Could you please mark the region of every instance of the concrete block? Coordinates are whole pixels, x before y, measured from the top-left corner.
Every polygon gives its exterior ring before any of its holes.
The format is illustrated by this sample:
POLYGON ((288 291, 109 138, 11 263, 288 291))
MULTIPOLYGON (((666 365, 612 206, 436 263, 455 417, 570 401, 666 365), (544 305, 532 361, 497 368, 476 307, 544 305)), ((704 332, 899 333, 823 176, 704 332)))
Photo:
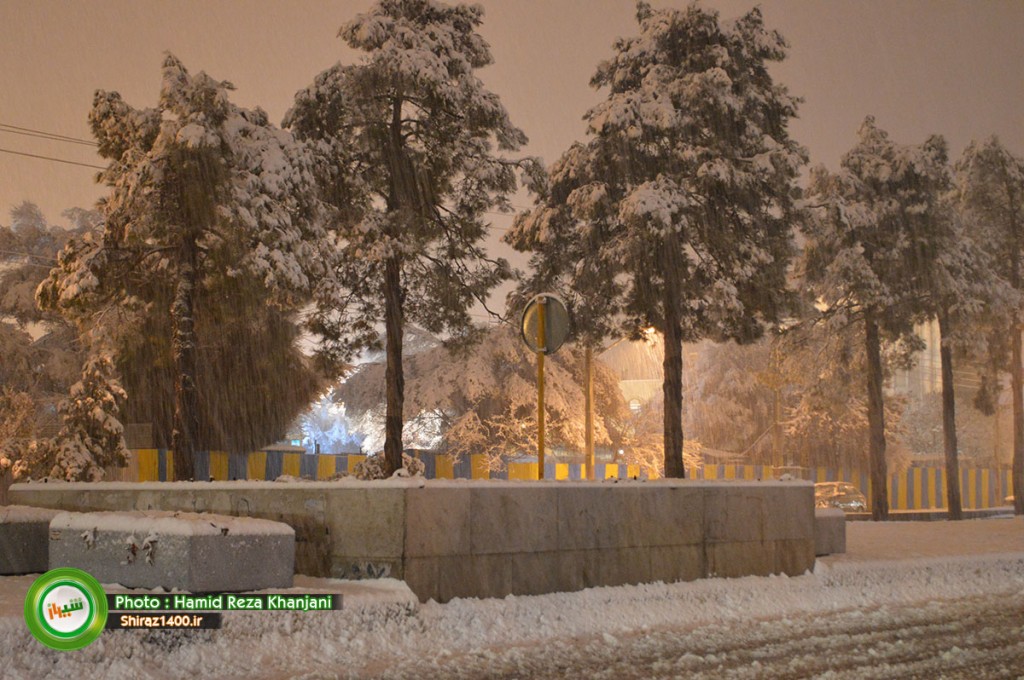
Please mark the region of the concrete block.
POLYGON ((813 486, 808 483, 778 484, 765 495, 765 540, 790 540, 807 537, 813 534, 814 514, 814 503, 813 486))
POLYGON ((813 566, 815 529, 812 484, 797 482, 713 482, 664 480, 650 483, 452 482, 343 482, 264 483, 253 482, 13 485, 10 495, 15 502, 73 510, 190 509, 206 508, 237 516, 264 518, 288 523, 295 531, 295 568, 306 574, 352 579, 388 577, 406 580, 419 598, 446 601, 454 597, 502 597, 511 593, 552 592, 626 583, 686 580, 708 575, 727 576, 778 573, 798 574, 813 566))
POLYGON ((554 589, 545 592, 570 592, 593 587, 638 583, 651 581, 649 551, 644 548, 625 549, 606 549, 566 550, 541 554, 543 560, 538 560, 534 567, 538 574, 530 582, 531 592, 542 592, 535 589, 537 584, 550 584, 554 589))
POLYGON ((477 555, 522 552, 550 551, 559 549, 558 530, 558 487, 552 484, 511 483, 471 486, 471 553, 477 555))
POLYGON ((605 484, 567 487, 558 491, 558 541, 560 548, 573 550, 699 544, 703 539, 702 531, 703 493, 699 488, 649 484, 605 484))
POLYGON ((191 592, 235 591, 291 587, 294 568, 295 535, 291 526, 267 520, 195 513, 150 511, 136 512, 59 513, 50 523, 49 546, 49 568, 76 567, 89 572, 102 583, 118 583, 126 587, 179 589, 191 592))
POLYGON ((792 539, 775 541, 775 565, 772 573, 781 573, 790 576, 799 576, 814 568, 815 557, 814 541, 808 537, 801 539, 792 539))
POLYGON ((407 511, 407 524, 405 536, 405 557, 428 557, 448 555, 466 555, 470 554, 471 516, 470 511, 471 497, 469 488, 426 487, 409 490, 406 497, 407 511))
POLYGON ((604 586, 613 586, 651 582, 651 567, 649 550, 644 548, 617 548, 597 551, 597 574, 598 584, 604 586))
POLYGON ((597 556, 598 550, 563 550, 558 553, 555 569, 560 587, 560 592, 571 592, 594 586, 597 581, 596 574, 597 556))
POLYGON ((630 510, 620 507, 618 501, 622 497, 615 494, 621 490, 615 485, 608 483, 576 485, 559 490, 557 505, 557 537, 559 547, 565 550, 585 550, 634 544, 638 528, 636 518, 630 510))
POLYGON ((814 533, 815 555, 819 556, 846 553, 846 521, 845 514, 842 510, 834 508, 814 509, 814 533))
POLYGON ((446 602, 456 597, 502 598, 515 593, 512 589, 511 562, 508 554, 483 554, 485 555, 454 556, 437 558, 437 590, 440 602, 446 602))
MULTIPOLYGON (((328 576, 331 572, 331 535, 327 522, 327 497, 321 488, 297 489, 284 493, 275 492, 275 485, 263 484, 247 493, 230 494, 220 489, 214 489, 202 495, 206 498, 204 505, 212 512, 243 517, 254 517, 285 523, 295 530, 295 572, 312 576, 328 576)), ((167 504, 168 498, 161 502, 167 504)))
POLYGON ((707 576, 714 577, 732 578, 752 575, 759 576, 769 575, 776 572, 775 543, 760 541, 744 541, 742 542, 724 542, 710 543, 706 546, 707 576))
POLYGON ((813 531, 813 486, 808 483, 737 482, 710 484, 705 487, 704 516, 705 538, 708 542, 727 541, 732 542, 789 540, 810 536, 813 531))
POLYGON ((0 506, 0 575, 7 575, 41 573, 48 570, 48 539, 50 521, 61 511, 20 505, 0 506))
POLYGON ((705 558, 703 544, 695 545, 671 546, 656 546, 650 548, 651 580, 668 583, 675 582, 696 580, 705 576, 706 571, 704 562, 705 558))
POLYGON ((409 557, 405 560, 404 571, 404 581, 420 601, 425 602, 429 600, 441 601, 439 586, 438 566, 442 558, 438 557, 409 557))
POLYGON ((753 483, 712 483, 705 486, 704 501, 704 537, 707 542, 727 541, 731 542, 764 541, 767 508, 765 488, 753 483))
MULTIPOLYGON (((386 487, 373 488, 340 487, 327 497, 327 521, 331 528, 332 564, 336 565, 338 558, 345 559, 349 557, 397 559, 401 559, 405 541, 405 489, 386 487)), ((401 575, 391 574, 397 578, 401 575)))
POLYGON ((703 527, 705 507, 705 493, 701 487, 693 485, 665 485, 641 484, 626 487, 627 496, 624 500, 638 508, 640 515, 638 545, 657 547, 688 546, 701 545, 704 540, 703 527))
POLYGON ((563 583, 559 571, 559 551, 547 551, 531 553, 518 553, 507 556, 507 567, 509 582, 509 592, 518 595, 536 595, 555 592, 565 592, 569 590, 567 584, 563 583))
POLYGON ((575 588, 567 587, 558 568, 565 552, 541 552, 535 553, 496 554, 408 558, 406 562, 406 582, 421 600, 433 599, 444 603, 454 598, 477 597, 501 598, 510 594, 527 595, 578 590, 581 586, 575 588))
POLYGON ((599 549, 559 551, 553 570, 558 575, 559 591, 565 592, 594 587, 643 583, 652 581, 650 551, 646 548, 606 548, 599 549))

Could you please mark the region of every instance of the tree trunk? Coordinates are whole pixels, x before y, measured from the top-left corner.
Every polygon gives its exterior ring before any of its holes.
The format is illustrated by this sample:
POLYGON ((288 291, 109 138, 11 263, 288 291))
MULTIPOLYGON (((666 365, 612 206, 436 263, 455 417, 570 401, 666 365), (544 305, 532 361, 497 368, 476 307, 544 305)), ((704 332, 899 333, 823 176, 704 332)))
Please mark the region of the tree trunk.
POLYGON ((678 306, 677 268, 674 255, 678 252, 670 238, 666 236, 663 302, 664 327, 663 389, 664 405, 664 437, 665 477, 670 478, 685 478, 685 467, 683 457, 682 402, 682 350, 681 327, 678 306))
POLYGON ((386 337, 386 412, 385 423, 384 470, 387 477, 402 467, 402 458, 403 446, 402 442, 404 393, 404 376, 402 360, 403 328, 403 306, 401 280, 401 264, 398 255, 392 255, 386 260, 384 286, 386 337))
POLYGON ((952 520, 962 520, 962 509, 957 437, 955 418, 955 399, 952 358, 952 351, 947 342, 950 333, 948 312, 944 310, 939 315, 941 374, 942 384, 942 412, 944 439, 948 518, 952 520))
POLYGON ((198 246, 195 234, 190 232, 183 235, 180 247, 180 270, 170 311, 172 322, 172 350, 175 368, 175 400, 171 447, 173 451, 174 480, 190 480, 194 478, 194 463, 198 447, 199 420, 198 416, 197 373, 197 340, 195 330, 195 299, 198 274, 198 246))
POLYGON ((873 315, 865 312, 867 369, 870 475, 872 487, 872 520, 888 520, 889 509, 888 496, 888 474, 887 469, 883 391, 883 379, 880 349, 879 329, 873 315))
MULTIPOLYGON (((404 296, 401 278, 402 261, 398 252, 393 252, 386 258, 383 285, 383 295, 385 304, 386 354, 385 386, 386 392, 385 438, 383 467, 385 475, 389 477, 397 470, 403 467, 403 446, 404 372, 403 368, 404 296)), ((391 120, 389 126, 388 158, 390 185, 386 201, 388 214, 393 219, 403 214, 407 215, 416 202, 411 173, 407 175, 407 159, 404 152, 402 133, 402 119, 403 95, 398 91, 391 104, 391 120)), ((394 243, 399 240, 399 232, 397 228, 388 235, 394 243)))

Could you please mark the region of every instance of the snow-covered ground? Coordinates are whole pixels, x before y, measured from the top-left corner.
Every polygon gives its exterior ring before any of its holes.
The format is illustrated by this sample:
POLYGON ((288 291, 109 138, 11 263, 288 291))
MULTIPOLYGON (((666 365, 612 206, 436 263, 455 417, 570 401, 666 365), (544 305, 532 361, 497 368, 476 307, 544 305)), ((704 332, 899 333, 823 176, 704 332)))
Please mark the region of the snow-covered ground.
POLYGON ((224 614, 224 629, 191 633, 108 631, 84 651, 62 653, 49 650, 32 640, 19 614, 31 577, 0 578, 0 678, 64 678, 75 675, 109 678, 243 677, 247 678, 434 677, 547 677, 642 678, 652 677, 1013 678, 1024 677, 1024 518, 945 523, 848 524, 848 554, 819 560, 813 573, 797 577, 714 579, 688 583, 599 588, 574 593, 423 604, 418 609, 374 604, 397 596, 401 583, 384 584, 382 597, 349 598, 345 611, 280 614, 224 614))

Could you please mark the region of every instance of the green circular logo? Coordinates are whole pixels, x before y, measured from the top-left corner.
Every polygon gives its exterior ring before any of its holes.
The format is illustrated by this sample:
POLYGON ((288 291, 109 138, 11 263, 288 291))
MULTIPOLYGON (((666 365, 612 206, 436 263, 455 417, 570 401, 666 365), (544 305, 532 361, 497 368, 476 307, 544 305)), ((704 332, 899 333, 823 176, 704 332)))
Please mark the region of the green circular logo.
POLYGON ((48 571, 37 579, 29 589, 25 600, 24 613, 27 626, 34 637, 48 647, 59 650, 75 650, 83 648, 95 640, 104 629, 108 612, 105 592, 95 578, 82 570, 67 567, 48 571))

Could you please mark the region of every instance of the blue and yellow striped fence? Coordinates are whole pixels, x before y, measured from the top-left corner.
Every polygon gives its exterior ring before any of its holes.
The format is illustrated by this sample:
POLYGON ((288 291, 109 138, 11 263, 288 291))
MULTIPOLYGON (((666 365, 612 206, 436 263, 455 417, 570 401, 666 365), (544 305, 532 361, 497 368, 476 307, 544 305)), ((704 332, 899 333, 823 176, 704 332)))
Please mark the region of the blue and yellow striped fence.
MULTIPOLYGON (((355 466, 367 457, 361 454, 313 455, 294 452, 260 451, 247 454, 231 454, 216 451, 199 453, 195 462, 196 478, 218 480, 272 480, 283 475, 321 480, 329 479, 340 473, 354 474, 355 466)), ((913 467, 890 475, 889 483, 890 508, 896 510, 941 509, 945 507, 946 481, 945 469, 937 467, 913 467)), ((504 470, 490 471, 485 455, 474 455, 458 460, 422 451, 419 455, 425 464, 427 477, 441 479, 488 479, 537 480, 537 462, 509 462, 504 470)), ((1005 497, 1013 494, 1010 469, 961 468, 961 494, 964 509, 977 509, 1002 506, 1005 497)), ((141 449, 133 451, 128 467, 108 470, 107 479, 126 481, 165 481, 173 478, 173 455, 163 449, 141 449)), ((763 480, 776 478, 775 470, 769 466, 734 464, 717 464, 686 470, 689 478, 715 480, 763 480)), ((817 468, 809 471, 810 480, 817 482, 846 481, 859 488, 870 501, 873 492, 867 472, 854 469, 817 468)), ((639 466, 610 463, 596 463, 595 479, 630 479, 648 477, 639 466)), ((583 464, 558 462, 545 465, 545 479, 578 480, 587 478, 583 464)))

